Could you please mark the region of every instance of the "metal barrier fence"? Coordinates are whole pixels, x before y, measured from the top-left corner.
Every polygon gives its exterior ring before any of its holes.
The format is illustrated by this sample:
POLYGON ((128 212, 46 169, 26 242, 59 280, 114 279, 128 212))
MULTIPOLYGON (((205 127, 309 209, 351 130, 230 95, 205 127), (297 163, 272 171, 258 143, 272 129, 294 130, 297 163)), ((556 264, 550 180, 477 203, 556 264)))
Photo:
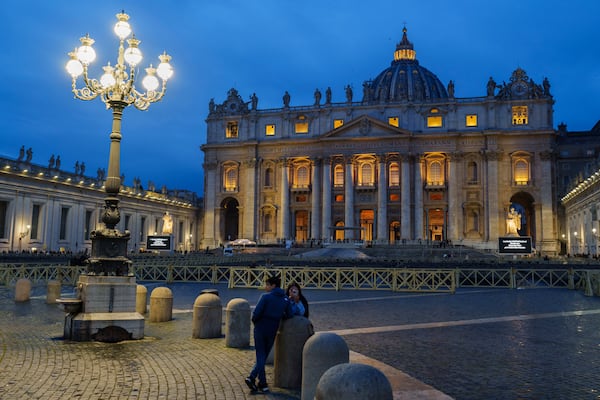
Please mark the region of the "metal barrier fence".
MULTIPOLYGON (((447 292, 454 293, 458 287, 491 288, 546 287, 576 289, 584 290, 586 295, 600 294, 600 270, 568 269, 482 268, 478 269, 394 268, 362 268, 356 267, 336 268, 286 267, 267 267, 188 265, 138 265, 133 267, 137 281, 163 282, 167 283, 182 282, 227 283, 229 288, 261 288, 269 275, 280 275, 283 287, 294 281, 306 289, 338 290, 385 290, 401 292, 447 292)), ((85 267, 45 264, 0 264, 0 285, 14 286, 17 280, 23 278, 29 279, 33 285, 43 285, 52 280, 61 281, 63 285, 76 285, 79 275, 85 272, 85 267)))

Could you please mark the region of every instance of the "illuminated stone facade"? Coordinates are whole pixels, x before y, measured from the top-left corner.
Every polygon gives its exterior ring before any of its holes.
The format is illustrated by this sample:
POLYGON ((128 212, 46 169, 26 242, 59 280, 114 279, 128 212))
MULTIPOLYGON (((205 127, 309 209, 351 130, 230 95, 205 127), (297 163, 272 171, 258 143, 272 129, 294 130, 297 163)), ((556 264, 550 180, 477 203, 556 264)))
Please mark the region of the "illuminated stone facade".
POLYGON ((316 92, 314 105, 290 106, 290 96, 286 91, 281 108, 260 110, 256 96, 246 103, 235 89, 231 89, 223 103, 210 102, 207 123, 207 142, 202 148, 205 154, 205 177, 203 246, 215 246, 236 238, 247 238, 262 243, 276 243, 286 240, 311 243, 362 240, 382 244, 406 242, 447 241, 482 248, 497 249, 498 237, 505 235, 507 213, 513 204, 522 215, 520 236, 531 236, 535 248, 551 255, 559 250, 556 215, 558 199, 554 184, 554 158, 553 100, 547 78, 536 83, 519 67, 500 86, 491 79, 482 83, 482 97, 455 98, 453 81, 444 86, 435 75, 420 65, 406 31, 396 47, 392 63, 374 79, 363 83, 362 99, 355 99, 351 87, 346 87, 345 101, 332 102, 331 89, 316 92))
MULTIPOLYGON (((44 166, 32 163, 30 155, 26 158, 22 155, 17 159, 0 158, 0 252, 87 252, 91 250, 91 232, 101 226, 100 219, 106 195, 103 188, 104 181, 100 170, 97 177, 84 176, 84 167, 74 173, 65 171, 57 167, 53 160, 52 165, 44 166)), ((138 179, 133 187, 121 186, 119 207, 121 219, 117 227, 120 231, 130 230, 131 237, 127 245, 130 252, 145 249, 148 235, 162 234, 165 213, 171 215, 173 234, 173 249, 183 251, 196 250, 201 203, 194 193, 181 191, 177 193, 166 190, 156 191, 142 188, 138 179)))

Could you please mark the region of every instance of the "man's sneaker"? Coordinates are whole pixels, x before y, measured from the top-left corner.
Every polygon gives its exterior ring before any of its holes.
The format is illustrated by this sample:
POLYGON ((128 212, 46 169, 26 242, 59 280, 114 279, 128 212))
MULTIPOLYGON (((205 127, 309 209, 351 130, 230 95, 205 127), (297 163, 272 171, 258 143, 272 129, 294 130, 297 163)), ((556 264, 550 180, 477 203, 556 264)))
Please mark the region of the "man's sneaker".
POLYGON ((266 384, 259 384, 258 387, 258 391, 259 391, 263 393, 268 393, 269 391, 268 385, 266 384))
POLYGON ((252 377, 247 377, 246 379, 245 377, 245 382, 252 392, 257 392, 258 390, 258 389, 255 383, 254 379, 250 378, 252 377))

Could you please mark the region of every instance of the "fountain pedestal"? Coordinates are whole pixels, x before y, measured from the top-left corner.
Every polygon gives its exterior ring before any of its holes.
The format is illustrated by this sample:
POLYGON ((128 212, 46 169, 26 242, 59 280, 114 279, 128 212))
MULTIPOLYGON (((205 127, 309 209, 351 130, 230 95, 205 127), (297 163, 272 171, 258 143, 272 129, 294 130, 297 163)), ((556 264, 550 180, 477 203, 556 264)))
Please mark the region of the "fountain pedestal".
POLYGON ((81 341, 88 341, 95 340, 111 342, 132 339, 142 339, 144 335, 144 316, 136 312, 136 296, 137 284, 134 276, 107 276, 81 275, 77 284, 78 299, 60 299, 56 301, 63 305, 68 314, 65 318, 64 338, 68 340, 81 341))

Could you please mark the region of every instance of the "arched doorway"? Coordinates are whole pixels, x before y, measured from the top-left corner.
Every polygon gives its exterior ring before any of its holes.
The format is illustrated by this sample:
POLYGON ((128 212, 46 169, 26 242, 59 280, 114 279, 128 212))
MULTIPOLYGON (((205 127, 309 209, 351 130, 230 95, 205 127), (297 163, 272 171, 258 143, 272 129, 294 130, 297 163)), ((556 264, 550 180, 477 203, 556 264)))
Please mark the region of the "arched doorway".
POLYGON ((509 210, 512 208, 521 215, 520 228, 518 231, 519 236, 530 236, 532 239, 532 243, 536 243, 535 236, 536 238, 535 225, 535 218, 534 199, 529 193, 523 192, 519 192, 511 196, 509 210))
POLYGON ((222 203, 222 223, 221 227, 222 237, 221 239, 224 241, 229 241, 237 239, 239 234, 239 203, 236 199, 232 198, 226 198, 222 203))

